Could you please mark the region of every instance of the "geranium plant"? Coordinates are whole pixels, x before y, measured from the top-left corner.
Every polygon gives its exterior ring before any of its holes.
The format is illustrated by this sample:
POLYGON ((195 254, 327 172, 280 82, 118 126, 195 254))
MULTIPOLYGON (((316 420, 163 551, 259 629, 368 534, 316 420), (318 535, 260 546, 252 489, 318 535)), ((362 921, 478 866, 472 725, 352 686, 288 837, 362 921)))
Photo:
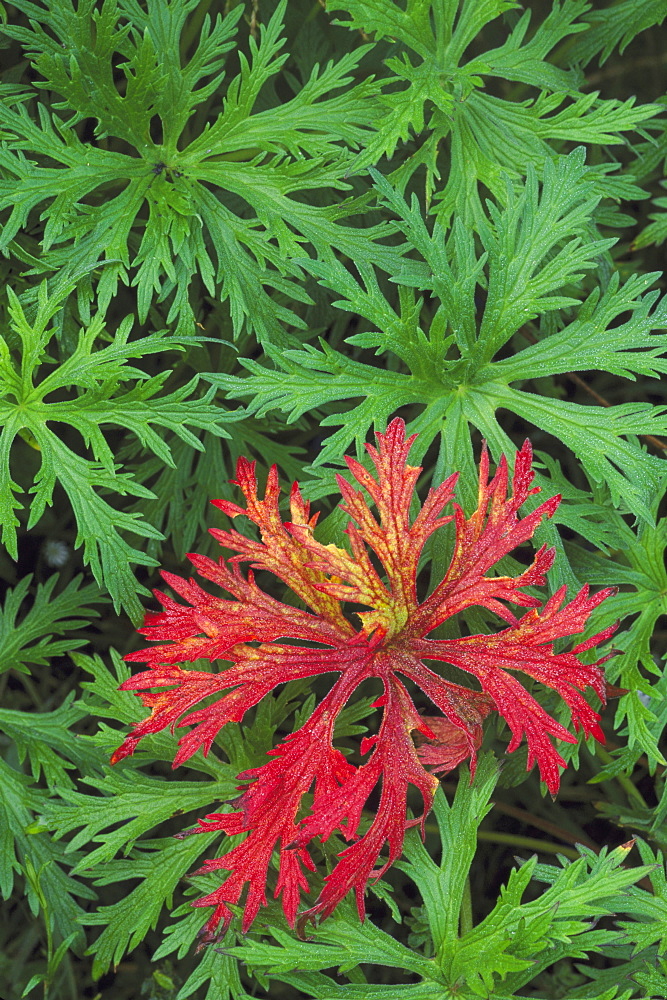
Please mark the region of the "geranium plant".
POLYGON ((665 705, 667 366, 667 298, 665 294, 665 0, 134 0, 4 0, 0 5, 0 929, 1 1000, 249 1000, 606 1000, 667 996, 665 705), (191 551, 196 580, 180 576, 191 551))
POLYGON ((541 546, 527 569, 514 576, 488 574, 504 556, 532 537, 541 520, 554 514, 561 497, 552 497, 521 518, 518 510, 533 493, 532 451, 528 440, 516 455, 511 494, 505 458, 490 481, 486 447, 480 465, 477 508, 468 519, 457 504, 452 515, 441 516, 453 499, 456 474, 431 491, 413 517, 420 468, 406 464, 415 435, 406 440, 404 421, 397 417, 368 449, 378 477, 353 458, 346 459, 352 476, 374 502, 375 515, 362 492, 338 475, 348 525, 349 550, 315 540, 316 519, 295 482, 290 493, 290 521, 282 521, 277 468, 272 466, 263 499, 259 495, 254 463, 240 458, 235 482, 246 498, 245 508, 223 499, 212 502, 232 518, 245 515, 260 528, 260 542, 233 531, 211 530, 217 540, 235 553, 230 563, 192 554, 189 558, 200 574, 234 598, 213 597, 197 583, 164 573, 165 580, 189 604, 183 605, 158 592, 165 611, 148 615, 142 634, 163 644, 125 657, 151 666, 122 685, 123 690, 134 691, 151 711, 114 754, 114 763, 132 753, 142 737, 167 727, 194 726, 180 741, 174 764, 184 763, 201 747, 207 754, 219 730, 230 721, 238 721, 270 691, 291 680, 334 673, 341 675, 303 726, 270 752, 271 762, 239 775, 245 783, 235 812, 208 815, 199 828, 249 836, 201 871, 229 871, 222 886, 196 904, 216 906, 206 928, 210 938, 222 919, 226 928, 232 916, 229 906, 248 888, 242 927, 247 932, 263 903, 271 853, 280 850, 276 892, 290 925, 294 925, 302 892, 309 892, 307 873, 316 870, 307 845, 338 830, 351 844, 342 853, 307 917, 327 917, 352 889, 362 920, 368 879, 377 880, 402 853, 409 784, 419 789, 423 800, 422 827, 438 785, 437 772, 447 772, 468 757, 473 776, 485 716, 497 710, 511 730, 510 752, 527 739, 529 767, 536 760, 543 780, 555 795, 563 761, 549 737, 576 743, 576 738, 549 714, 510 671, 518 671, 557 691, 569 708, 575 728, 602 740, 598 714, 581 693, 590 687, 603 705, 606 699, 601 659, 588 665, 578 657, 612 635, 614 624, 566 652, 554 652, 555 641, 582 633, 593 610, 615 590, 609 587, 590 597, 586 586, 567 604, 563 586, 544 604, 526 588, 544 585, 556 550, 541 546), (359 752, 369 760, 355 766, 332 744, 338 715, 364 681, 373 679, 382 687, 372 707, 382 709, 377 735, 363 737, 359 752), (444 579, 420 602, 417 577, 428 538, 452 519, 456 529, 450 565, 444 579), (508 626, 495 634, 442 639, 428 637, 442 624, 473 605, 493 611, 508 626), (252 570, 266 570, 280 578, 306 606, 306 610, 279 602, 257 586, 252 570), (427 665, 428 660, 448 662, 478 681, 480 690, 447 681, 427 665), (230 659, 232 666, 214 673, 180 667, 184 661, 230 659), (404 682, 409 680, 439 712, 434 718, 419 711, 404 682), (378 784, 381 788, 374 818, 361 833, 363 811, 378 784), (345 604, 368 607, 351 615, 346 617, 345 604), (517 618, 507 604, 532 609, 517 618), (190 710, 211 695, 217 699, 203 708, 190 710), (243 561, 253 567, 245 578, 239 567, 243 561), (389 858, 376 868, 386 844, 389 858), (287 644, 285 637, 300 640, 300 646, 287 644))

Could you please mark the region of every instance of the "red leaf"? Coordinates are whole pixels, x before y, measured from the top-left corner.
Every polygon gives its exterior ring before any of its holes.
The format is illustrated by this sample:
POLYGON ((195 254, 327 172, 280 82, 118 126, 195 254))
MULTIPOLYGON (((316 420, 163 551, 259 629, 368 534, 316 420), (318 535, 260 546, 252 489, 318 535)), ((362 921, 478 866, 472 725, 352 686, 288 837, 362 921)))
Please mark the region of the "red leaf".
POLYGON ((406 439, 404 422, 397 418, 368 450, 376 475, 354 459, 346 462, 360 490, 338 476, 344 509, 352 519, 347 529, 349 549, 320 543, 314 536, 316 521, 295 483, 290 494, 290 521, 281 520, 277 469, 271 469, 263 499, 259 498, 254 463, 239 459, 236 482, 246 499, 245 508, 221 499, 213 502, 230 517, 246 516, 259 527, 259 542, 232 530, 211 532, 234 555, 226 562, 191 554, 191 561, 202 577, 220 586, 229 597, 212 596, 193 581, 164 573, 165 579, 186 604, 156 592, 164 611, 147 615, 142 634, 162 643, 126 658, 149 666, 121 686, 137 694, 150 711, 111 758, 115 762, 132 753, 142 737, 166 728, 191 727, 179 741, 174 767, 202 748, 206 754, 223 725, 242 717, 278 684, 328 673, 339 675, 304 726, 268 752, 269 762, 239 776, 243 783, 232 812, 214 813, 199 822, 198 832, 215 829, 244 839, 200 870, 228 873, 219 888, 193 905, 215 907, 205 930, 209 940, 232 919, 230 908, 245 896, 243 927, 246 931, 266 901, 266 883, 272 883, 290 925, 296 921, 302 894, 309 892, 315 867, 310 846, 337 833, 349 841, 304 919, 324 918, 353 890, 362 917, 365 888, 401 855, 406 824, 406 803, 410 785, 422 793, 422 825, 442 774, 468 758, 473 774, 485 716, 495 709, 505 717, 512 734, 509 752, 526 739, 530 756, 550 790, 556 792, 564 763, 551 738, 575 743, 575 737, 542 708, 514 674, 523 673, 559 693, 569 708, 575 728, 602 740, 597 714, 581 693, 591 688, 603 704, 607 693, 601 666, 606 657, 587 665, 579 656, 611 636, 614 625, 565 652, 554 652, 555 640, 582 633, 593 610, 613 591, 610 587, 591 597, 586 587, 567 604, 563 588, 544 605, 525 588, 544 585, 555 551, 539 548, 528 568, 514 577, 487 575, 500 558, 530 539, 541 520, 553 514, 561 498, 553 496, 521 519, 518 509, 534 492, 530 442, 517 453, 510 495, 505 457, 489 482, 486 448, 481 458, 478 507, 468 519, 456 504, 452 515, 441 513, 453 496, 455 475, 431 491, 411 519, 420 468, 406 464, 413 437, 406 439), (383 691, 374 704, 383 711, 378 731, 360 743, 361 763, 353 764, 332 744, 336 720, 361 683, 372 679, 383 691), (422 603, 418 595, 418 569, 427 538, 454 519, 454 552, 445 578, 422 603), (507 626, 497 633, 444 640, 427 638, 443 622, 474 604, 496 613, 507 626), (282 603, 258 588, 251 568, 272 572, 303 601, 307 611, 282 603), (444 661, 474 678, 481 691, 445 680, 424 661, 444 661), (420 715, 401 677, 413 683, 441 714, 420 715), (211 673, 179 666, 203 658, 231 663, 211 673), (344 614, 343 600, 366 606, 356 629, 344 614), (506 603, 530 609, 518 619, 506 603), (368 802, 377 789, 380 803, 372 810, 368 802), (244 577, 239 564, 251 565, 244 577))

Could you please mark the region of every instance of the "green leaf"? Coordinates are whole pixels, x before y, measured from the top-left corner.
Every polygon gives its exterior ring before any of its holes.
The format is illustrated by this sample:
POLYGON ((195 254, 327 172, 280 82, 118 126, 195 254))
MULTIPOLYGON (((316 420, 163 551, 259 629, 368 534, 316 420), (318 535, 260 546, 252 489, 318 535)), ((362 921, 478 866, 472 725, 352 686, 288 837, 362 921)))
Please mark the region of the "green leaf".
POLYGON ((466 416, 486 434, 492 433, 489 426, 497 421, 493 415, 498 408, 505 407, 563 442, 574 453, 591 481, 608 484, 614 503, 650 523, 654 520, 650 506, 664 476, 662 461, 642 451, 632 440, 633 435, 658 435, 667 433, 667 419, 664 408, 645 403, 627 403, 608 407, 583 405, 550 398, 489 382, 466 397, 465 406, 466 416))
POLYGON ((103 602, 98 589, 93 585, 81 586, 82 578, 77 576, 67 584, 65 588, 53 595, 59 579, 58 574, 54 574, 43 584, 38 584, 30 607, 19 620, 19 613, 29 593, 32 575, 25 576, 15 588, 7 591, 0 613, 0 672, 12 669, 25 673, 30 673, 30 666, 45 666, 54 658, 86 644, 86 639, 66 635, 88 625, 88 619, 97 617, 100 613, 89 605, 103 602), (57 640, 54 635, 67 636, 57 640))
MULTIPOLYGON (((203 954, 197 965, 179 991, 176 1000, 184 1000, 192 996, 208 982, 208 988, 205 994, 199 993, 206 1000, 252 1000, 252 995, 246 992, 241 983, 241 971, 238 964, 232 957, 220 953, 218 948, 208 948, 203 954)), ((159 948, 154 957, 158 956, 159 948)))
MULTIPOLYGON (((631 437, 637 434, 661 434, 666 423, 660 407, 629 403, 609 408, 584 406, 511 387, 508 383, 570 370, 605 369, 614 374, 657 376, 665 371, 665 335, 653 331, 667 325, 664 301, 657 304, 655 292, 642 295, 655 276, 631 277, 624 285, 614 276, 605 289, 585 296, 580 287, 582 275, 595 267, 610 241, 591 239, 592 215, 601 195, 581 149, 546 166, 541 189, 532 169, 522 191, 507 187, 507 208, 489 205, 490 219, 479 225, 484 252, 478 256, 470 233, 457 223, 449 236, 438 221, 429 233, 416 198, 409 204, 376 172, 374 181, 384 203, 395 211, 406 240, 390 278, 399 285, 399 308, 392 307, 372 270, 360 263, 357 278, 331 257, 303 265, 340 296, 334 304, 363 318, 371 328, 347 338, 350 346, 396 356, 399 362, 384 367, 354 359, 326 344, 270 354, 273 366, 243 359, 249 377, 212 373, 205 377, 231 395, 249 398, 249 411, 262 415, 277 407, 292 421, 316 409, 321 411, 320 427, 342 426, 326 441, 312 466, 335 462, 352 441, 359 451, 373 424, 380 426, 398 406, 413 405, 419 414, 408 428, 418 434, 422 455, 449 419, 480 429, 497 457, 514 449, 494 416, 501 406, 562 441, 577 457, 593 484, 609 484, 612 501, 650 522, 650 505, 662 479, 662 464, 643 454, 631 437), (537 344, 525 347, 519 335, 539 316, 541 335, 537 344), (485 292, 485 307, 477 330, 477 285, 485 292), (573 319, 562 326, 548 317, 567 308, 573 319), (517 348, 503 360, 493 359, 515 336, 517 348), (430 302, 414 298, 413 287, 430 293, 430 302), (345 408, 330 405, 345 400, 352 402, 345 408)), ((573 525, 582 515, 573 510, 573 525)))
POLYGON ((525 41, 531 20, 531 10, 526 10, 503 45, 495 49, 487 51, 480 60, 480 71, 506 80, 510 80, 553 91, 563 91, 574 90, 579 81, 574 70, 565 71, 546 59, 549 53, 570 34, 577 34, 586 30, 586 24, 578 20, 588 9, 587 0, 564 0, 564 3, 554 3, 546 18, 525 41))
POLYGON ((215 373, 206 373, 205 378, 232 396, 251 396, 250 411, 260 416, 276 406, 288 414, 288 422, 333 400, 367 397, 355 410, 341 418, 336 413, 323 418, 320 425, 344 424, 343 429, 329 438, 314 462, 319 465, 340 454, 350 441, 355 439, 361 443, 366 437, 368 427, 376 420, 380 426, 397 406, 411 402, 420 391, 428 391, 428 386, 420 386, 417 380, 397 372, 383 371, 345 357, 322 341, 320 350, 307 344, 302 351, 291 351, 274 355, 276 367, 273 371, 248 359, 242 364, 255 374, 247 379, 215 373), (368 396, 369 378, 372 379, 372 396, 368 396))
POLYGON ((372 963, 405 970, 428 979, 438 975, 433 962, 417 954, 368 921, 359 925, 358 916, 351 905, 340 907, 333 919, 326 921, 313 931, 312 939, 306 942, 295 938, 279 928, 271 928, 271 935, 277 944, 260 941, 248 940, 242 945, 226 949, 249 967, 270 976, 294 970, 305 971, 337 967, 344 974, 361 964, 372 963))
MULTIPOLYGON (((72 661, 79 668, 93 676, 93 681, 84 681, 80 684, 86 693, 83 703, 93 716, 104 718, 130 726, 144 718, 146 713, 138 700, 128 698, 126 693, 119 690, 120 684, 129 678, 131 671, 114 648, 108 652, 114 669, 112 671, 99 655, 89 656, 78 653, 71 654, 72 661)), ((169 731, 146 737, 144 750, 137 751, 131 761, 126 761, 122 767, 140 767, 147 759, 172 762, 174 757, 175 737, 169 731)), ((99 732, 91 736, 84 736, 80 739, 98 749, 102 756, 98 770, 103 770, 113 752, 123 740, 124 731, 101 724, 99 732)), ((188 763, 189 768, 205 773, 217 782, 226 783, 229 777, 229 767, 212 753, 206 757, 198 753, 188 763)))
POLYGON ((649 995, 653 998, 667 998, 667 962, 660 962, 661 971, 653 967, 647 962, 641 972, 637 972, 633 978, 642 989, 645 995, 649 995))
POLYGON ((467 878, 476 850, 478 825, 490 809, 489 800, 498 778, 498 765, 491 754, 480 756, 474 780, 470 783, 470 775, 462 770, 454 800, 451 806, 441 791, 437 793, 434 802, 434 811, 439 827, 441 846, 441 861, 439 865, 433 860, 415 831, 406 839, 405 854, 409 862, 400 865, 417 885, 424 901, 437 961, 446 976, 458 941, 460 914, 467 878))
MULTIPOLYGON (((144 833, 171 818, 198 811, 205 812, 210 806, 212 800, 224 800, 233 796, 236 787, 235 774, 231 774, 226 782, 196 781, 183 781, 171 782, 141 775, 133 768, 111 770, 102 778, 85 778, 84 782, 98 790, 101 795, 88 794, 66 789, 61 790, 60 799, 47 810, 49 825, 58 840, 80 826, 79 832, 67 842, 66 852, 75 851, 87 844, 91 844, 85 859, 74 871, 78 872, 110 860, 122 849, 126 853, 144 833), (123 824, 109 832, 109 828, 117 824, 123 824), (92 848, 93 841, 100 845, 92 848)), ((183 819, 184 828, 192 819, 183 819)))
POLYGON ((569 54, 572 59, 585 65, 598 56, 599 65, 604 64, 617 46, 621 54, 633 38, 641 32, 662 23, 667 14, 664 3, 660 0, 621 0, 621 2, 612 3, 601 9, 591 8, 584 13, 584 20, 591 26, 586 32, 578 37, 569 54))
POLYGON ((322 67, 317 65, 294 97, 266 108, 260 98, 287 60, 282 34, 285 0, 249 42, 249 58, 240 52, 240 71, 223 87, 224 66, 239 26, 240 6, 221 18, 204 17, 194 55, 185 65, 180 54, 187 18, 196 6, 191 0, 150 0, 145 9, 133 0, 107 0, 99 11, 90 1, 74 7, 70 2, 18 0, 19 9, 30 18, 30 27, 7 26, 7 32, 21 43, 44 85, 64 98, 53 110, 41 105, 39 125, 23 107, 0 106, 0 128, 9 140, 0 152, 0 209, 11 209, 0 243, 6 251, 15 239, 24 254, 22 231, 37 211, 48 217, 43 232, 43 252, 34 261, 33 275, 56 270, 71 276, 104 265, 95 281, 100 311, 105 312, 121 283, 135 285, 138 316, 144 322, 152 305, 166 303, 166 323, 176 323, 179 334, 192 334, 196 299, 208 294, 228 303, 235 335, 246 326, 265 342, 286 343, 282 321, 299 326, 303 323, 275 294, 306 303, 310 299, 295 280, 301 273, 291 258, 303 254, 303 244, 365 254, 364 244, 336 220, 359 209, 313 204, 310 192, 333 194, 350 188, 345 180, 352 154, 369 130, 373 115, 373 81, 350 86, 363 49, 348 53, 322 67), (87 117, 97 119, 96 136, 123 141, 110 150, 81 142, 74 126, 87 117), (113 60, 117 52, 123 59, 116 71, 113 60))
POLYGON ((67 772, 75 768, 84 771, 99 769, 100 760, 89 751, 72 730, 79 721, 88 714, 80 703, 73 703, 74 694, 70 693, 62 704, 52 712, 27 713, 0 708, 0 730, 14 742, 20 764, 28 758, 33 777, 37 780, 42 772, 48 786, 62 789, 74 787, 74 782, 67 772))
MULTIPOLYGON (((563 869, 538 865, 534 857, 512 873, 493 912, 457 942, 451 962, 450 976, 463 979, 478 995, 486 995, 499 978, 511 994, 526 985, 540 972, 566 954, 580 957, 616 940, 614 931, 592 930, 590 922, 608 914, 621 905, 626 909, 625 896, 641 890, 626 890, 650 871, 650 867, 626 868, 622 865, 632 845, 625 845, 608 853, 604 847, 598 856, 588 852, 576 862, 566 862, 563 869), (523 903, 522 898, 531 877, 550 883, 551 888, 531 902, 523 903)), ((642 898, 649 895, 641 891, 642 898)))
MULTIPOLYGON (((489 255, 488 295, 484 315, 472 355, 477 365, 486 364, 520 327, 540 315, 575 304, 577 300, 569 296, 549 294, 580 279, 586 271, 596 267, 596 256, 613 244, 613 240, 583 240, 590 226, 590 220, 600 196, 594 193, 584 160, 584 150, 579 148, 567 157, 560 157, 554 164, 545 164, 542 188, 540 192, 535 171, 529 168, 525 187, 516 195, 508 184, 504 210, 489 204, 490 223, 483 226, 482 240, 489 255)), ((477 377, 484 379, 484 370, 477 377)))
MULTIPOLYGON (((652 222, 645 227, 633 242, 633 246, 637 249, 652 245, 661 246, 667 238, 667 211, 659 211, 648 215, 652 222)), ((659 209, 667 209, 667 197, 655 198, 653 204, 659 209)), ((662 186, 667 186, 667 182, 661 182, 662 186)))
POLYGON ((339 22, 376 38, 399 43, 399 55, 384 60, 389 71, 380 100, 386 111, 378 119, 377 132, 356 159, 356 168, 376 163, 381 156, 393 157, 398 144, 413 143, 413 135, 419 138, 418 150, 403 156, 390 177, 402 191, 419 168, 426 166, 425 192, 427 205, 433 196, 443 223, 456 216, 475 229, 485 221, 480 189, 485 186, 501 204, 506 197, 503 173, 514 181, 523 178, 531 165, 540 176, 563 142, 605 144, 622 141, 620 133, 632 130, 659 112, 657 104, 634 108, 634 101, 600 100, 597 93, 581 94, 574 92, 581 79, 577 70, 563 70, 546 57, 572 34, 587 33, 587 4, 584 0, 569 0, 551 5, 545 19, 528 35, 530 11, 517 20, 507 17, 495 23, 488 37, 505 39, 498 46, 466 58, 468 48, 486 26, 519 5, 503 0, 487 0, 483 3, 453 0, 441 5, 424 0, 390 8, 380 0, 337 0, 334 10, 349 14, 339 22), (489 76, 542 88, 537 97, 521 101, 504 99, 483 91, 489 76), (437 179, 447 177, 436 193, 437 179))
POLYGON ((494 363, 487 371, 491 378, 500 376, 506 382, 574 371, 601 370, 634 380, 637 374, 655 378, 667 372, 667 334, 655 331, 667 328, 667 299, 662 299, 655 310, 651 312, 659 293, 654 291, 642 296, 658 276, 657 272, 633 276, 621 287, 619 274, 615 272, 605 290, 596 289, 582 305, 573 321, 511 357, 494 363), (629 317, 617 324, 618 317, 628 313, 629 317))
POLYGON ((142 845, 142 850, 135 849, 128 859, 106 862, 100 870, 90 873, 95 876, 95 885, 101 886, 136 879, 140 880, 139 885, 113 904, 101 906, 94 912, 84 915, 81 922, 94 926, 104 926, 104 930, 87 951, 94 956, 93 975, 96 979, 112 965, 116 965, 127 951, 134 949, 156 925, 164 908, 171 905, 172 897, 180 881, 188 872, 199 857, 219 835, 203 833, 182 841, 163 839, 142 845))
MULTIPOLYGON (((609 514, 614 533, 613 551, 604 556, 586 551, 580 546, 568 545, 568 552, 581 577, 593 585, 618 586, 621 591, 606 601, 605 616, 620 621, 621 625, 612 642, 617 653, 606 666, 606 675, 610 683, 626 689, 626 693, 618 699, 613 727, 628 740, 623 753, 591 780, 598 782, 629 770, 642 754, 647 754, 651 771, 664 760, 660 745, 667 718, 667 680, 659 665, 659 657, 654 655, 653 638, 660 619, 667 611, 667 572, 665 568, 665 549, 667 545, 667 521, 661 517, 655 526, 642 522, 633 531, 616 512, 609 514)), ((652 513, 659 509, 664 489, 654 497, 652 513)))
POLYGON ((183 346, 158 333, 129 342, 132 320, 122 322, 112 339, 105 333, 102 319, 98 316, 87 329, 80 330, 72 352, 58 364, 45 350, 54 343, 56 331, 52 322, 62 294, 49 297, 45 283, 40 290, 36 311, 24 308, 14 294, 8 290, 15 350, 11 352, 6 341, 0 341, 0 418, 5 422, 0 436, 0 514, 3 526, 3 540, 15 559, 18 520, 12 512, 21 506, 15 494, 22 488, 10 478, 10 456, 18 448, 23 455, 27 473, 40 458, 34 474, 28 530, 34 526, 53 502, 55 485, 63 486, 78 525, 75 547, 84 546, 84 558, 98 583, 109 591, 117 609, 122 606, 137 620, 142 612, 136 594, 145 592, 132 575, 131 563, 154 567, 158 561, 126 540, 126 532, 159 541, 161 533, 138 513, 129 513, 108 502, 104 494, 153 498, 154 494, 130 472, 122 471, 101 428, 120 426, 130 431, 142 446, 170 465, 174 463, 164 433, 174 434, 192 448, 202 450, 196 430, 225 437, 224 423, 232 417, 212 403, 212 391, 200 398, 196 394, 197 378, 167 394, 162 390, 169 371, 153 377, 127 362, 131 359, 183 346), (70 442, 72 437, 59 428, 72 427, 83 440, 84 450, 70 442), (36 452, 27 463, 25 440, 36 452), (133 389, 122 388, 127 380, 135 381, 133 389), (112 340, 107 346, 96 349, 102 339, 112 340))
POLYGON ((638 839, 637 844, 644 864, 649 866, 649 877, 652 888, 651 894, 636 887, 629 892, 629 904, 623 909, 637 919, 633 921, 620 921, 620 925, 626 933, 633 946, 633 953, 639 953, 657 943, 658 954, 663 955, 667 948, 667 884, 664 855, 659 852, 653 852, 648 844, 638 839))
POLYGON ((63 848, 54 843, 52 838, 44 832, 29 832, 34 816, 41 812, 46 801, 46 795, 34 787, 30 779, 14 770, 0 758, 0 892, 5 900, 10 898, 14 885, 14 874, 23 872, 29 860, 36 875, 36 886, 27 885, 26 892, 32 915, 36 916, 43 907, 39 899, 49 907, 43 918, 64 937, 75 934, 80 945, 83 938, 81 923, 84 913, 74 897, 95 898, 94 891, 70 878, 64 869, 63 848))

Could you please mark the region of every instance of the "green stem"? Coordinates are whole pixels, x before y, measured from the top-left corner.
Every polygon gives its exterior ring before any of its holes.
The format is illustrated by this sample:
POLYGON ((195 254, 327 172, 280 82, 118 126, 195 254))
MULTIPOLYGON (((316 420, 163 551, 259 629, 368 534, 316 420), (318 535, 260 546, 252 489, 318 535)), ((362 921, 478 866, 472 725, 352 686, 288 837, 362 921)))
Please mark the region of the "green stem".
POLYGON ((536 838, 490 831, 478 831, 478 840, 494 843, 502 843, 530 849, 537 852, 561 854, 573 860, 577 860, 581 855, 573 848, 566 847, 557 843, 536 838))
MULTIPOLYGON (((577 850, 552 841, 512 834, 508 834, 492 831, 478 830, 477 835, 478 840, 493 843, 507 844, 519 848, 526 848, 536 852, 554 854, 561 854, 572 860, 576 860, 581 856, 577 850)), ((425 827, 427 832, 438 832, 435 824, 427 823, 425 827)))

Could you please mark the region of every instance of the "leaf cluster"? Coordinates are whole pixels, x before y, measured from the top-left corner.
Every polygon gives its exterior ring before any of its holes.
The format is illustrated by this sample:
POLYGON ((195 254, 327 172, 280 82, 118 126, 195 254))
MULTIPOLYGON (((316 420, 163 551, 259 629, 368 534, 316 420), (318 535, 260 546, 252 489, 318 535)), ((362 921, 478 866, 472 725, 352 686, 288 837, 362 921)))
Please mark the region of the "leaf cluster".
MULTIPOLYGON (((660 249, 667 235, 663 0, 543 0, 523 6, 511 0, 212 0, 14 0, 0 7, 0 805, 0 994, 73 1000, 89 992, 186 1000, 382 997, 629 1000, 665 995, 665 727, 664 624, 667 608, 665 480, 667 315, 660 249), (606 677, 618 690, 604 721, 608 747, 573 746, 561 800, 551 804, 515 753, 498 774, 492 758, 436 798, 436 825, 409 834, 403 866, 370 894, 363 926, 346 903, 302 941, 289 932, 276 902, 261 928, 195 953, 206 914, 189 903, 220 885, 213 877, 183 881, 205 858, 230 848, 209 834, 173 839, 235 794, 235 778, 304 721, 311 709, 296 681, 277 691, 243 725, 226 725, 208 758, 196 754, 183 774, 169 771, 176 737, 167 732, 149 737, 137 757, 110 770, 107 759, 142 712, 118 686, 130 673, 122 661, 160 565, 178 573, 186 552, 220 521, 207 501, 233 495, 228 482, 240 454, 271 465, 326 507, 349 449, 364 463, 363 445, 397 410, 419 438, 412 457, 424 466, 420 490, 460 471, 458 494, 467 514, 476 508, 476 462, 483 437, 495 462, 531 437, 543 495, 563 494, 558 513, 535 537, 558 550, 550 585, 619 587, 592 623, 591 632, 620 620, 606 677), (524 859, 511 873, 508 851, 524 859)), ((418 583, 426 592, 442 579, 452 546, 427 545, 418 583)), ((463 634, 497 628, 493 615, 475 611, 460 623, 463 634)), ((321 542, 334 540, 345 518, 334 508, 318 527, 321 542)), ((340 738, 361 732, 356 705, 341 716, 340 738)), ((341 845, 321 849, 320 876, 332 868, 341 845)), ((488 750, 507 745, 507 734, 487 731, 488 750)), ((521 561, 507 558, 501 571, 516 576, 521 561)), ((535 692, 558 719, 559 706, 535 692)))

